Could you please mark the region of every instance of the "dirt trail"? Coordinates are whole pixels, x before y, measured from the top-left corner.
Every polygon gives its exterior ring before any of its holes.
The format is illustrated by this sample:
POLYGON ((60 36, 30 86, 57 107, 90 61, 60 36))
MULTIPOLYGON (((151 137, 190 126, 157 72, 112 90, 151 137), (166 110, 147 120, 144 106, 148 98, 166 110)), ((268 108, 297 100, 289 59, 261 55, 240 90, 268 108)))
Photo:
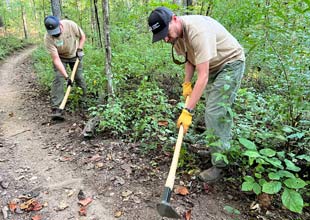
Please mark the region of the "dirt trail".
MULTIPOLYGON (((7 199, 13 199, 23 194, 39 195, 38 199, 41 203, 47 205, 39 213, 31 212, 13 216, 8 210, 8 219, 28 219, 36 214, 40 214, 45 219, 78 219, 79 215, 78 212, 79 208, 77 194, 82 189, 86 196, 94 198, 91 204, 87 208, 87 219, 114 219, 109 207, 104 204, 109 202, 109 198, 96 199, 97 193, 84 180, 82 175, 67 163, 60 162, 57 157, 49 152, 47 143, 50 139, 49 129, 38 124, 38 116, 35 112, 28 112, 36 109, 35 102, 30 107, 23 98, 24 94, 31 91, 24 87, 21 81, 29 78, 23 74, 33 75, 32 69, 24 65, 34 48, 30 48, 8 59, 0 67, 0 121, 1 125, 0 164, 0 182, 9 184, 6 190, 0 189, 2 203, 7 199)), ((60 124, 58 132, 62 132, 60 124)), ((41 109, 41 111, 47 111, 47 109, 41 109)))
MULTIPOLYGON (((30 56, 35 47, 31 47, 17 53, 0 64, 0 220, 31 220, 34 216, 39 215, 45 220, 108 220, 112 219, 127 220, 162 220, 155 208, 160 199, 171 161, 171 155, 161 152, 151 152, 146 155, 142 154, 137 144, 127 144, 117 140, 106 140, 99 136, 89 140, 84 140, 81 134, 85 121, 76 113, 67 113, 65 122, 59 123, 51 122, 49 115, 50 106, 48 94, 38 86, 37 79, 30 56), (33 210, 25 212, 17 209, 14 213, 8 209, 8 203, 14 201, 21 203, 25 197, 33 198, 43 205, 42 209, 38 211, 33 210), (86 207, 87 216, 79 216, 78 194, 81 189, 85 196, 94 200, 86 207)), ((293 219, 283 217, 281 209, 269 211, 268 218, 262 217, 261 213, 249 211, 250 204, 255 200, 255 196, 240 193, 240 186, 226 180, 212 186, 201 183, 192 175, 178 174, 174 185, 183 185, 189 189, 189 195, 184 196, 173 193, 170 204, 183 216, 186 212, 189 217, 184 219, 198 220, 261 219, 293 219), (241 214, 225 210, 227 206, 237 209, 241 214)))

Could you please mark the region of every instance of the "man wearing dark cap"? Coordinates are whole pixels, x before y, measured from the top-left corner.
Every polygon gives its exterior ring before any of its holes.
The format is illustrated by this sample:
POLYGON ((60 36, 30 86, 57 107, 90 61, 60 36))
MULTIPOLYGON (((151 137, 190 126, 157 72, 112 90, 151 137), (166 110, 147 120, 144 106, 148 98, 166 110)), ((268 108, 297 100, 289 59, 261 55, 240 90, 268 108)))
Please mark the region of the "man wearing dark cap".
POLYGON ((159 7, 152 11, 148 19, 148 23, 153 35, 153 43, 162 40, 172 44, 172 59, 177 64, 185 64, 185 72, 184 83, 182 84, 184 97, 190 96, 189 100, 178 119, 177 126, 183 125, 185 133, 187 131, 192 122, 193 111, 204 92, 206 93, 206 100, 205 119, 206 129, 214 134, 219 140, 219 146, 215 147, 210 147, 211 155, 212 167, 200 173, 199 178, 204 181, 209 182, 217 181, 223 174, 224 167, 227 165, 219 153, 223 153, 230 148, 232 120, 231 109, 241 82, 245 66, 245 57, 243 48, 233 36, 217 21, 207 16, 195 15, 177 16, 167 8, 163 7, 159 7), (174 48, 179 55, 184 56, 184 61, 175 60, 173 53, 174 48), (192 87, 191 81, 195 71, 197 72, 197 79, 193 88, 192 87))
POLYGON ((47 49, 51 56, 53 63, 55 75, 51 88, 51 97, 52 115, 52 119, 62 117, 62 112, 58 108, 63 99, 64 95, 64 83, 66 79, 68 85, 73 85, 66 70, 68 64, 72 71, 76 60, 77 59, 81 59, 80 60, 75 77, 75 81, 80 88, 82 89, 83 93, 83 99, 85 99, 86 93, 86 83, 82 74, 83 69, 82 62, 82 57, 84 56, 83 49, 84 43, 86 39, 85 35, 81 28, 74 22, 70 20, 60 20, 54 16, 47 16, 44 20, 45 27, 47 31, 44 38, 45 45, 47 49))

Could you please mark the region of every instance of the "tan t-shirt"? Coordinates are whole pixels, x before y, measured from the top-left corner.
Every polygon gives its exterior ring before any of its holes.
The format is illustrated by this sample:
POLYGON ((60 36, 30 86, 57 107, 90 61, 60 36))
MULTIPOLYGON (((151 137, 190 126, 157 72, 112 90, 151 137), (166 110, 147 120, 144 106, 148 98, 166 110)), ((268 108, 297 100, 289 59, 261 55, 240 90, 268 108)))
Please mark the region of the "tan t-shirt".
POLYGON ((61 20, 61 24, 63 25, 63 31, 59 37, 57 38, 51 36, 46 33, 44 39, 45 46, 48 51, 50 54, 54 53, 58 53, 61 58, 71 58, 76 57, 76 51, 78 47, 80 37, 84 33, 80 27, 74 22, 70 20, 61 20))
POLYGON ((221 68, 223 64, 232 62, 238 60, 245 60, 244 52, 242 47, 234 37, 218 22, 210 17, 206 16, 196 15, 190 15, 186 16, 180 16, 183 24, 184 30, 184 34, 183 38, 178 39, 174 46, 176 51, 179 55, 185 55, 185 51, 187 51, 187 57, 190 62, 194 65, 200 64, 204 62, 209 61, 210 68, 210 73, 214 72, 221 68))

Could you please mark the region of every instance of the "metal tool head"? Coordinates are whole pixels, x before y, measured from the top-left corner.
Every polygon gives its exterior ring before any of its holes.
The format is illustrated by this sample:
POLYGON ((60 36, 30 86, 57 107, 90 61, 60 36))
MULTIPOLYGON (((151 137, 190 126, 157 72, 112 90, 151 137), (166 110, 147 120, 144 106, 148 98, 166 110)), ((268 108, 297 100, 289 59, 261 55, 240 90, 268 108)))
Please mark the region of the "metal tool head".
POLYGON ((163 217, 173 218, 176 219, 180 219, 181 217, 170 205, 170 204, 165 201, 160 202, 162 203, 157 204, 157 210, 159 214, 163 217))
POLYGON ((163 217, 173 218, 178 219, 182 217, 171 207, 169 203, 171 196, 172 191, 170 187, 165 187, 164 190, 162 197, 162 199, 161 203, 157 204, 157 210, 159 214, 163 217))

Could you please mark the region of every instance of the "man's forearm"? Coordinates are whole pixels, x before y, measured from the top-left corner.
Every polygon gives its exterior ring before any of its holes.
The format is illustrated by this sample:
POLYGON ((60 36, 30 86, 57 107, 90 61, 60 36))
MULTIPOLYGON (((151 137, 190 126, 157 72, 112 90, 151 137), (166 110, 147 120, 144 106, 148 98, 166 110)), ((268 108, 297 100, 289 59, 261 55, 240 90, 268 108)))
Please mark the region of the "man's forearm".
POLYGON ((193 89, 189 102, 188 102, 186 107, 190 109, 194 109, 195 108, 203 93, 205 89, 208 82, 209 70, 209 62, 205 62, 196 66, 197 70, 197 76, 198 74, 197 80, 193 89))
POLYGON ((54 64, 57 70, 66 78, 68 78, 68 75, 65 68, 62 63, 60 59, 57 59, 53 61, 54 64))
POLYGON ((195 68, 194 64, 193 66, 189 61, 187 63, 186 61, 185 68, 185 73, 184 82, 191 82, 191 80, 194 74, 195 68))
POLYGON ((86 38, 86 37, 83 33, 83 36, 82 34, 79 40, 79 43, 78 48, 79 48, 83 49, 86 38))

